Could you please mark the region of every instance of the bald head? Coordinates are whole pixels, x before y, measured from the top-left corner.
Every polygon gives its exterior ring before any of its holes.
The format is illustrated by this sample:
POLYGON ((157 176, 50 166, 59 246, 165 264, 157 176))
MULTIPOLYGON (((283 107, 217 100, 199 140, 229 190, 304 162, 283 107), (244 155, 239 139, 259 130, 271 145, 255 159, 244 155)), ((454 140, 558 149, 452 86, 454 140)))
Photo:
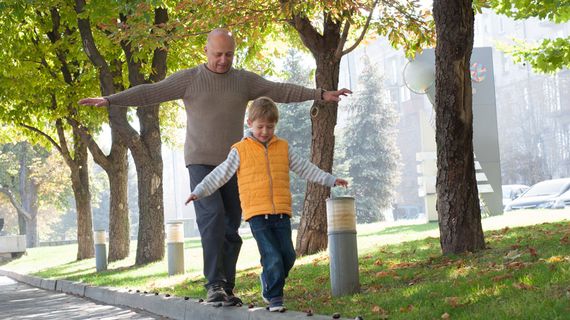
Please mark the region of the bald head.
POLYGON ((211 31, 208 35, 205 51, 207 58, 207 66, 209 70, 218 73, 225 73, 230 70, 233 60, 235 48, 235 42, 230 32, 227 29, 219 28, 211 31))
POLYGON ((207 38, 207 42, 209 43, 213 41, 219 41, 216 39, 224 39, 231 42, 235 45, 235 41, 234 41, 232 33, 228 30, 224 28, 216 28, 209 33, 207 38))

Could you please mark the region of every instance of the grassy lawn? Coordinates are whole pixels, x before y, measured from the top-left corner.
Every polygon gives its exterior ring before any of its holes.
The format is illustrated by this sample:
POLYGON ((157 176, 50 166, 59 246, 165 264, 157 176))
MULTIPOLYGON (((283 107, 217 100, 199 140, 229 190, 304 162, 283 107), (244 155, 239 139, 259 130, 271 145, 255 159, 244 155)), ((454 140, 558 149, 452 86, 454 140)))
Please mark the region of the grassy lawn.
MULTIPOLYGON (((343 317, 353 318, 360 314, 364 319, 513 319, 567 319, 570 312, 570 212, 527 211, 482 220, 489 249, 477 253, 442 257, 439 245, 437 223, 410 225, 396 225, 376 224, 358 226, 358 236, 361 294, 332 299, 330 291, 328 258, 326 252, 298 259, 286 285, 286 304, 289 309, 324 314, 341 313, 343 317)), ((186 275, 168 277, 166 261, 134 268, 134 249, 130 258, 109 264, 109 271, 96 274, 94 258, 79 262, 74 261, 77 248, 73 245, 30 249, 26 256, 1 266, 1 268, 48 278, 67 279, 96 285, 165 292, 179 296, 204 297, 205 293, 203 287, 201 253, 198 239, 187 239, 185 246, 186 275)), ((246 234, 238 263, 237 293, 248 303, 261 304, 259 280, 259 255, 252 237, 246 234)))

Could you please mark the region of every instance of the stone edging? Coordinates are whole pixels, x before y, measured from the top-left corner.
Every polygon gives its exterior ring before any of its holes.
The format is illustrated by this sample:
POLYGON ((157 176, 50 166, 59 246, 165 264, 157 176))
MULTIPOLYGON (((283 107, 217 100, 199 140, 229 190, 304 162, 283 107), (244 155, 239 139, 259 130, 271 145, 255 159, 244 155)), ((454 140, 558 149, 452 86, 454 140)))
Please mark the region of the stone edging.
POLYGON ((288 311, 284 313, 269 312, 262 307, 258 307, 250 309, 246 306, 238 307, 221 307, 217 308, 202 304, 194 300, 186 300, 182 298, 173 296, 167 297, 163 294, 156 295, 152 293, 148 294, 132 292, 120 289, 92 286, 66 280, 52 280, 26 275, 19 274, 11 271, 0 269, 0 274, 30 285, 47 290, 55 291, 91 299, 105 304, 123 306, 130 308, 143 310, 153 314, 173 319, 190 320, 222 319, 227 320, 259 320, 312 319, 318 320, 333 319, 329 316, 317 315, 309 317, 304 313, 293 311, 288 311))

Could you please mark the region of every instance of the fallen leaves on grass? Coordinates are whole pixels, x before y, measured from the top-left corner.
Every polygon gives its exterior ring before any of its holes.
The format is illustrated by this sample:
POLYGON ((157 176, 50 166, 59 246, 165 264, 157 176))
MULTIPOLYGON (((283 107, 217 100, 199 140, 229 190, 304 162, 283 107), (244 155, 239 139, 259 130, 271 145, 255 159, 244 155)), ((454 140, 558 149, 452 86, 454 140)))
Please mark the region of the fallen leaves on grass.
POLYGON ((459 298, 454 296, 452 297, 446 297, 445 301, 446 301, 447 304, 454 308, 455 308, 461 305, 459 302, 459 298))
POLYGON ((566 257, 560 256, 553 256, 545 260, 549 263, 559 263, 564 261, 567 260, 566 257))
POLYGON ((410 304, 408 305, 400 308, 400 313, 408 313, 412 311, 413 311, 414 307, 412 304, 410 304))
POLYGON ((514 283, 513 286, 514 287, 521 290, 532 290, 536 289, 536 287, 531 285, 526 284, 521 282, 522 283, 514 283))
POLYGON ((538 258, 538 255, 535 248, 531 247, 528 248, 529 252, 529 255, 530 253, 531 257, 535 259, 538 258))
POLYGON ((397 274, 393 271, 380 271, 375 274, 376 277, 381 278, 392 276, 397 276, 397 274))
POLYGON ((372 312, 376 314, 378 314, 380 319, 387 319, 388 317, 388 312, 384 309, 381 307, 377 305, 374 305, 371 309, 372 312))
POLYGON ((407 268, 416 267, 418 266, 418 263, 407 262, 404 262, 400 263, 392 264, 390 267, 390 269, 403 269, 407 268))
POLYGON ((447 313, 442 314, 441 319, 450 319, 450 315, 446 312, 447 313))
POLYGON ((503 280, 512 278, 512 275, 510 274, 505 274, 501 275, 498 275, 492 278, 492 281, 495 282, 499 282, 503 280))
POLYGON ((505 265, 507 269, 514 270, 518 270, 522 269, 526 267, 526 264, 523 262, 517 261, 512 262, 508 263, 505 265))

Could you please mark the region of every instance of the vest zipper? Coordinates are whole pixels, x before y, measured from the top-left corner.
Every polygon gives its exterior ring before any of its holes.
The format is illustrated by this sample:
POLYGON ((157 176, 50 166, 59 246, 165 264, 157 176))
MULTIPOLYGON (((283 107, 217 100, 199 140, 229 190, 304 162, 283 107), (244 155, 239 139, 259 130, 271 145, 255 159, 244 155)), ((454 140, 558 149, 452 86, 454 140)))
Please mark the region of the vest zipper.
POLYGON ((265 148, 265 154, 266 158, 267 170, 269 178, 270 194, 271 201, 273 210, 273 214, 277 213, 276 212, 276 209, 274 201, 273 188, 272 176, 271 175, 269 159, 268 155, 268 151, 269 145, 266 147, 265 148))

